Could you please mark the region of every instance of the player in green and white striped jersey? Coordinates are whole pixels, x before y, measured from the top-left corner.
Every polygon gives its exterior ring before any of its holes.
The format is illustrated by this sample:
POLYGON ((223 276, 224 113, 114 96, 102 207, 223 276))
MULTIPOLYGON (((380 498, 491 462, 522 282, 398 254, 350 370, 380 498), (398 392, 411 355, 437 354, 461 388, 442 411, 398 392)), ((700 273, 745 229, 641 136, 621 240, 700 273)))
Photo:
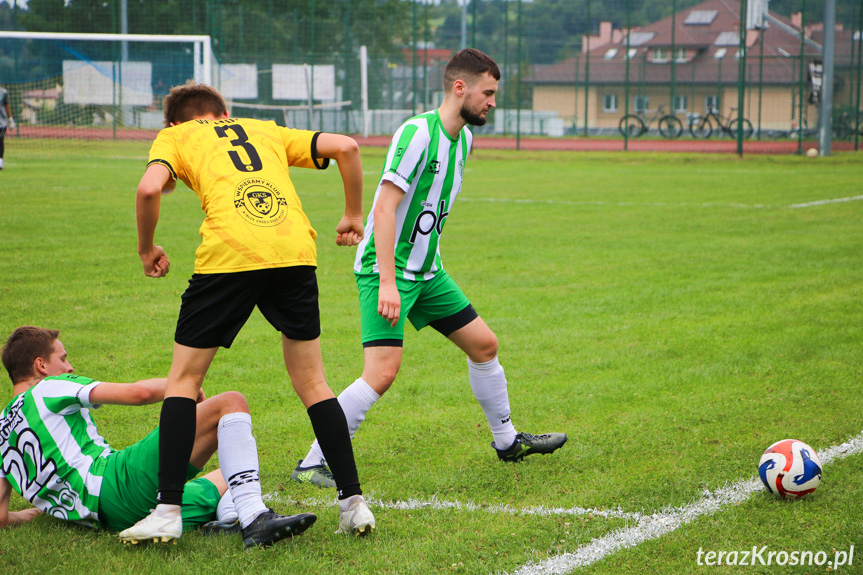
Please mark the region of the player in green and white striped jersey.
POLYGON ((375 208, 382 195, 382 190, 386 182, 400 188, 397 197, 401 197, 395 209, 395 237, 394 266, 401 278, 416 281, 429 280, 443 268, 440 255, 439 242, 448 213, 461 189, 465 163, 474 137, 468 129, 461 129, 455 137, 451 137, 441 122, 440 110, 433 110, 410 119, 397 130, 390 145, 372 211, 367 221, 366 236, 359 245, 354 268, 357 274, 380 274, 380 269, 377 256, 378 239, 375 233, 375 208))
POLYGON ((0 452, 2 452, 3 470, 15 490, 37 507, 58 518, 93 526, 98 525, 98 504, 107 456, 114 451, 98 433, 89 413, 89 408, 98 407, 90 403, 89 394, 95 381, 85 377, 66 374, 44 378, 32 391, 18 394, 3 412, 0 430, 0 452), (25 458, 29 454, 35 466, 35 476, 28 473, 25 458))
MULTIPOLYGON (((67 521, 117 530, 128 530, 156 505, 158 458, 158 430, 123 451, 114 450, 100 435, 89 412, 103 404, 142 405, 163 400, 167 379, 150 379, 131 384, 106 383, 75 375, 57 331, 24 325, 11 334, 2 350, 2 361, 13 381, 13 399, 0 414, 0 527, 26 523, 42 512, 67 521), (9 509, 12 489, 36 507, 11 513, 9 509)), ((246 547, 268 544, 302 532, 316 521, 312 513, 289 516, 276 515, 262 503, 256 448, 245 398, 237 392, 228 392, 206 400, 199 396, 196 438, 188 474, 194 478, 218 448, 222 468, 188 483, 183 494, 183 528, 189 529, 213 520, 238 520, 246 547)), ((130 543, 154 538, 165 542, 165 534, 150 532, 127 538, 130 543)))
MULTIPOLYGON (((518 461, 529 454, 553 452, 568 440, 564 433, 537 435, 517 432, 512 422, 505 375, 497 357, 497 339, 443 267, 440 254, 440 237, 455 200, 461 190, 465 164, 474 138, 466 125, 482 126, 494 104, 501 72, 493 60, 479 50, 467 49, 454 54, 444 73, 444 100, 439 108, 410 119, 397 130, 390 144, 363 241, 359 245, 354 268, 360 293, 362 338, 364 349, 363 375, 338 396, 353 436, 370 408, 392 384, 401 366, 405 316, 418 330, 430 324, 466 353, 471 387, 484 412, 494 438, 492 445, 501 461, 518 461)), ((317 441, 292 474, 294 480, 332 487, 317 441)))

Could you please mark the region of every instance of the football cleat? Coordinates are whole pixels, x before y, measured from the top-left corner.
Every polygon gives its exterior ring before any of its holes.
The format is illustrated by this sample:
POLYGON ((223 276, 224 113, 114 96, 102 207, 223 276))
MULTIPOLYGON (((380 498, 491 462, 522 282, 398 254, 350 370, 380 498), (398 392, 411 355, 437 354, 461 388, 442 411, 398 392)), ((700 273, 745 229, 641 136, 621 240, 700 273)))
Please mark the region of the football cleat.
POLYGON ((336 484, 332 474, 324 460, 321 465, 301 467, 302 460, 301 459, 291 476, 291 480, 301 483, 317 485, 322 488, 335 488, 336 484))
POLYGON ((131 527, 119 533, 120 540, 126 544, 130 543, 134 545, 141 542, 150 541, 161 543, 171 543, 176 544, 176 540, 181 536, 183 530, 181 510, 179 506, 172 506, 165 508, 156 507, 149 515, 131 527))
POLYGON ((227 535, 241 532, 241 527, 238 520, 232 521, 212 521, 205 524, 199 528, 204 536, 221 535, 227 535))
POLYGON ((317 519, 316 515, 309 513, 304 513, 288 516, 277 514, 270 509, 259 514, 246 528, 241 530, 245 549, 249 549, 253 547, 267 547, 280 540, 298 535, 313 525, 317 519))
POLYGON ((527 433, 518 433, 515 440, 511 446, 506 449, 498 449, 494 442, 491 443, 501 461, 516 462, 522 460, 525 456, 538 453, 545 454, 553 452, 565 444, 568 438, 565 433, 555 433, 538 435, 534 435, 527 433))
POLYGON ((357 536, 364 536, 372 533, 375 528, 375 520, 362 495, 354 495, 348 498, 347 508, 342 509, 340 505, 339 520, 339 527, 336 533, 347 534, 351 533, 357 536))

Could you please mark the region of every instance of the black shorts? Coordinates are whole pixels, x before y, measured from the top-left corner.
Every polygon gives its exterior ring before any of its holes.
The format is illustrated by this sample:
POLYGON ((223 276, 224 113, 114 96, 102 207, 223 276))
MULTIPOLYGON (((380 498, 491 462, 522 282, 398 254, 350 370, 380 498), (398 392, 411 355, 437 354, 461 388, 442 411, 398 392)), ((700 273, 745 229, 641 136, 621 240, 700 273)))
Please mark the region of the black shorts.
POLYGON ((271 325, 290 339, 309 341, 320 336, 320 317, 315 266, 296 266, 229 273, 194 274, 183 296, 175 336, 176 343, 193 348, 229 347, 256 306, 271 325))

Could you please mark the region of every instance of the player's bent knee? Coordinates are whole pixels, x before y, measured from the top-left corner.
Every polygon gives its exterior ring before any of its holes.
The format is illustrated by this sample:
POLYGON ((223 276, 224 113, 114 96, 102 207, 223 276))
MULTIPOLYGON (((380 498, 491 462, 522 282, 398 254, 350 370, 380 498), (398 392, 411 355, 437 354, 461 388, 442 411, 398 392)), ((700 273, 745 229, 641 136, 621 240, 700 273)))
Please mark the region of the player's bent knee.
POLYGON ((373 377, 381 384, 386 387, 389 387, 395 380, 399 372, 401 364, 401 355, 397 357, 389 357, 381 361, 376 361, 372 367, 374 373, 373 377))
POLYGON ((364 368, 362 374, 362 378, 368 383, 379 393, 386 390, 395 381, 400 369, 402 357, 402 347, 382 347, 369 347, 365 348, 364 359, 364 368))
POLYGON ((399 370, 399 366, 388 365, 384 367, 378 372, 377 377, 379 383, 388 388, 394 382, 399 370))
POLYGON ((245 397, 242 393, 235 391, 228 391, 213 397, 212 399, 219 401, 220 413, 223 415, 240 412, 249 413, 249 408, 248 403, 245 397))
POLYGON ((485 336, 478 341, 473 352, 471 359, 477 363, 484 363, 492 360, 497 356, 498 350, 498 341, 493 332, 489 331, 485 336))
POLYGON ((491 332, 490 337, 488 344, 488 348, 487 350, 489 355, 491 356, 490 359, 493 359, 498 353, 498 341, 495 335, 491 332))

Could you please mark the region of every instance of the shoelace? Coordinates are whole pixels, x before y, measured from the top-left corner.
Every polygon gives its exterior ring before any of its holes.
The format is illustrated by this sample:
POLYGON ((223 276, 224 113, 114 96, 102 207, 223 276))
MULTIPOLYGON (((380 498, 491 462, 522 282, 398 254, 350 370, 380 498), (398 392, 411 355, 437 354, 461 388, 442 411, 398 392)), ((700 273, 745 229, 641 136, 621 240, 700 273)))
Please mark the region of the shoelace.
POLYGON ((521 435, 523 440, 529 441, 544 440, 549 438, 549 434, 533 435, 529 433, 523 432, 519 435, 521 435))

